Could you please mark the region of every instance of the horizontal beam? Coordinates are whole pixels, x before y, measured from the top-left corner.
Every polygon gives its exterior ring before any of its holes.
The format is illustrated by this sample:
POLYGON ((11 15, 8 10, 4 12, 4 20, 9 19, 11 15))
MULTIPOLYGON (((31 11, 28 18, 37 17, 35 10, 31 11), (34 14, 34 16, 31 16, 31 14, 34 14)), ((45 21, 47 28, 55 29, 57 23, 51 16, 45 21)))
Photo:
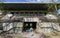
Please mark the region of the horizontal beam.
MULTIPOLYGON (((11 19, 13 20, 9 19, 11 20, 3 19, 5 20, 0 20, 0 23, 8 23, 19 22, 25 22, 23 18, 22 20, 20 19, 11 19)), ((42 18, 38 19, 43 21, 41 22, 57 22, 57 20, 53 19, 54 20, 50 19, 40 19, 42 18)))
POLYGON ((48 2, 44 3, 40 2, 0 2, 1 3, 33 3, 44 4, 50 4, 54 3, 59 4, 60 2, 48 2))
POLYGON ((3 19, 5 20, 0 20, 0 23, 7 23, 18 22, 23 22, 23 20, 17 19, 19 20, 13 19, 14 20, 9 19, 11 20, 3 19))

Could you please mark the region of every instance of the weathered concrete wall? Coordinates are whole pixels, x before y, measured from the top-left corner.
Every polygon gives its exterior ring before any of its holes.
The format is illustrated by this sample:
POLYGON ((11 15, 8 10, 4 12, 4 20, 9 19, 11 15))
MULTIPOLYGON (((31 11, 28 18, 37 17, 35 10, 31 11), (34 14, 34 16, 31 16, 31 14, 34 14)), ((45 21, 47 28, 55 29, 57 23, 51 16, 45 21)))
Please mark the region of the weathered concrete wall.
POLYGON ((52 23, 53 29, 54 29, 58 31, 60 31, 60 27, 59 23, 52 23))
POLYGON ((49 33, 54 31, 55 30, 60 31, 60 28, 59 23, 47 22, 40 22, 38 23, 37 24, 37 29, 36 30, 40 32, 42 32, 49 33))
POLYGON ((17 27, 23 27, 23 23, 22 22, 18 22, 17 25, 17 27))
MULTIPOLYGON (((53 32, 53 29, 55 29, 59 31, 60 31, 60 28, 59 23, 47 22, 42 22, 42 21, 38 19, 40 21, 37 21, 36 28, 37 31, 42 32, 48 33, 53 32)), ((17 27, 15 30, 16 34, 17 32, 20 33, 22 32, 23 22, 14 22, 12 26, 13 27, 17 27)), ((8 29, 10 26, 7 27, 8 29)), ((6 29, 6 26, 5 28, 2 29, 6 29)), ((2 25, 5 26, 5 24, 2 25)))

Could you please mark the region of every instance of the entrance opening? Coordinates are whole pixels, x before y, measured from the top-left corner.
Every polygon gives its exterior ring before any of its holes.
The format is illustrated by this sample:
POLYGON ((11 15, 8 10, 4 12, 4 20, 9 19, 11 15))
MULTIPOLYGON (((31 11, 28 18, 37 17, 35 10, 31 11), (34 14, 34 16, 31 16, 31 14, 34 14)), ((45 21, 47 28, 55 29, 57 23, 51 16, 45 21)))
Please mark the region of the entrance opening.
POLYGON ((36 28, 36 26, 37 22, 24 22, 23 25, 23 32, 30 29, 32 27, 34 31, 36 28))

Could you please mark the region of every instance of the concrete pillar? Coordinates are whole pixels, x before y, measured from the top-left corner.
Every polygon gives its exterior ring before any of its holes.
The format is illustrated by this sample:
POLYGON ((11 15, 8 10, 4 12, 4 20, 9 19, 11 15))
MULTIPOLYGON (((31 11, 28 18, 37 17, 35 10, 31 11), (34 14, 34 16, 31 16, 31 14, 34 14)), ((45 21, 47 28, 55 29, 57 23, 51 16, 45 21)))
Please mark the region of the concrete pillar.
POLYGON ((16 27, 17 27, 18 34, 19 33, 21 33, 23 28, 23 23, 22 22, 18 22, 16 27))
POLYGON ((40 32, 40 23, 38 21, 36 27, 37 27, 36 30, 38 32, 40 32))

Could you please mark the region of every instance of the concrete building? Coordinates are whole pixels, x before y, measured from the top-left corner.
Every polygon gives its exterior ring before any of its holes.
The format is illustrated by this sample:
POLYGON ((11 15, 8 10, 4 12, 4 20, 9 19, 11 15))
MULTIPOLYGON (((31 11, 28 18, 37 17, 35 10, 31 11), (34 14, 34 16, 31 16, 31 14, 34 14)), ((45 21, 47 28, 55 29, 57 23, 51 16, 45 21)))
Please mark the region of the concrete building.
POLYGON ((50 33, 53 32, 54 30, 56 28, 56 30, 60 31, 60 30, 58 30, 60 28, 59 23, 57 21, 58 20, 58 17, 57 17, 57 9, 59 8, 57 6, 59 6, 60 4, 58 3, 55 4, 55 2, 52 1, 53 2, 45 3, 44 1, 43 3, 41 2, 40 4, 39 2, 36 2, 37 3, 33 2, 33 3, 30 2, 29 3, 28 2, 26 3, 26 2, 23 2, 23 3, 16 3, 15 2, 13 3, 13 2, 9 3, 8 2, 1 2, 0 5, 2 5, 1 11, 2 11, 2 15, 1 15, 1 18, 0 21, 2 26, 1 27, 3 28, 1 30, 3 31, 1 33, 5 32, 6 33, 6 32, 9 32, 9 33, 21 33, 21 32, 25 32, 28 31, 30 29, 30 27, 32 27, 34 31, 43 32, 44 33, 45 32, 45 33, 50 33), (54 28, 54 26, 56 26, 57 25, 58 27, 56 28, 56 27, 54 28), (57 28, 58 28, 58 29, 57 28))

